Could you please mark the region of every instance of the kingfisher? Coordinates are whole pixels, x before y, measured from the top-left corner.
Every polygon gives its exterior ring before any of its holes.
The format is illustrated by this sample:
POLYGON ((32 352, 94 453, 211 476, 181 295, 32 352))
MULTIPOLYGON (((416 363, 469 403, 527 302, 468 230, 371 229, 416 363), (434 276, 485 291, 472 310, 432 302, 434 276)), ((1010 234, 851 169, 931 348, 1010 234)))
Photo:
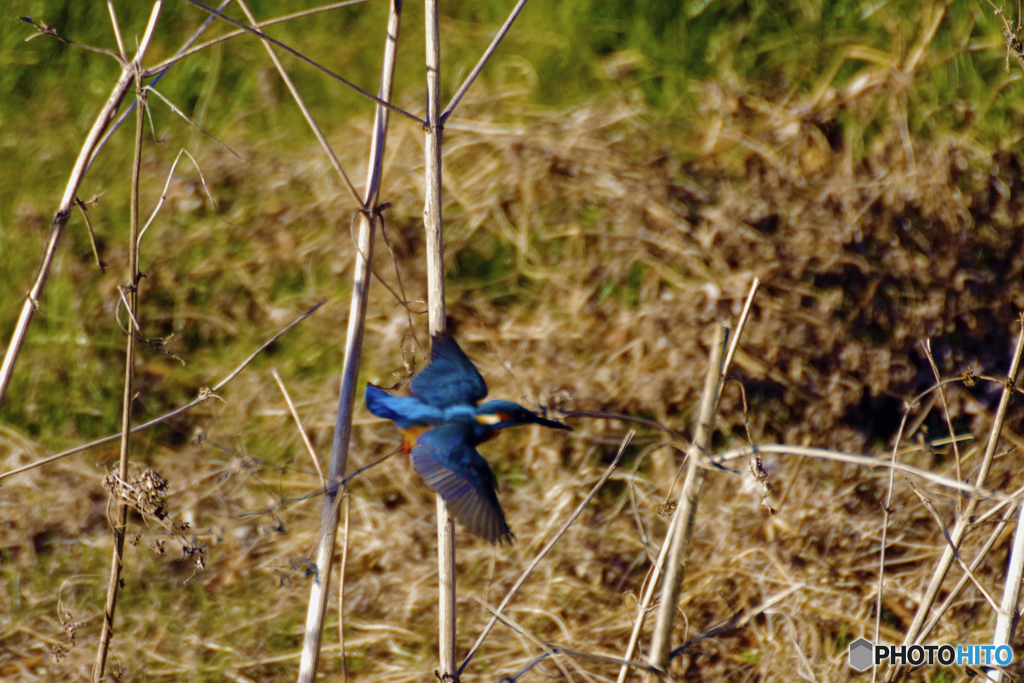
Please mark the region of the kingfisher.
POLYGON ((494 437, 502 429, 522 424, 537 424, 551 428, 572 431, 571 427, 543 417, 512 401, 493 400, 480 404, 489 392, 482 376, 453 338, 443 332, 432 336, 430 363, 410 382, 411 397, 392 396, 376 385, 367 384, 365 396, 367 407, 374 415, 393 421, 403 434, 403 451, 411 455, 414 468, 431 489, 442 497, 452 515, 472 533, 491 543, 512 542, 513 538, 496 494, 497 484, 490 466, 477 450, 478 445, 494 437))

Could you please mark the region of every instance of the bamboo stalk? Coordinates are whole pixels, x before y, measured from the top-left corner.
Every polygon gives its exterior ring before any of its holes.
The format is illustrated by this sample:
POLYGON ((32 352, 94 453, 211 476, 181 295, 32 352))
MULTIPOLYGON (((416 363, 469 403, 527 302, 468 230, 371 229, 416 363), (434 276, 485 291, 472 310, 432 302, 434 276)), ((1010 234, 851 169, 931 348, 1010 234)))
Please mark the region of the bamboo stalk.
MULTIPOLYGON (((312 683, 316 679, 324 621, 329 598, 330 582, 336 538, 342 488, 332 485, 344 479, 351 429, 351 424, 363 337, 367 297, 369 288, 374 228, 374 222, 378 217, 375 212, 380 191, 379 186, 389 119, 389 108, 377 105, 363 207, 359 222, 358 247, 336 421, 328 477, 329 486, 325 496, 316 561, 318 580, 313 582, 308 608, 298 680, 302 683, 312 683)), ((401 18, 401 0, 391 0, 378 99, 387 102, 391 99, 396 50, 401 18)))

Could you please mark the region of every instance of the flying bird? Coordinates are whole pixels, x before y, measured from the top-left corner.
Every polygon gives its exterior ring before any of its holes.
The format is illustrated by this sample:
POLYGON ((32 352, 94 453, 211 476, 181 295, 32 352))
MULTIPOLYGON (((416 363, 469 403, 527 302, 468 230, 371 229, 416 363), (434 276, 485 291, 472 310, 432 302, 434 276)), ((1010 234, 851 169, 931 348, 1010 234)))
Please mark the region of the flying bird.
POLYGON ((486 383, 476 368, 454 340, 446 334, 436 334, 432 339, 430 363, 411 381, 409 397, 392 396, 374 384, 367 384, 365 399, 370 413, 395 422, 404 437, 403 451, 411 454, 414 468, 428 486, 444 499, 452 515, 474 534, 492 543, 513 539, 496 494, 497 484, 489 465, 476 449, 478 445, 492 438, 502 429, 522 424, 537 424, 555 429, 572 430, 569 426, 545 418, 513 402, 497 400, 480 403, 488 394, 486 383))

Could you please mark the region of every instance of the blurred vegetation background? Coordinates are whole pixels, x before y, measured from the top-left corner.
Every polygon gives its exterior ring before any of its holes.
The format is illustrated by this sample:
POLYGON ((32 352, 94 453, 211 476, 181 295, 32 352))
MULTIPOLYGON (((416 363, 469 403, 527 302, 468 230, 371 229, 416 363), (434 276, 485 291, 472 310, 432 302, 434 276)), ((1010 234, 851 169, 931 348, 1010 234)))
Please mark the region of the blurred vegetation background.
MULTIPOLYGON (((662 134, 661 142, 684 163, 702 154, 695 141, 704 133, 701 83, 716 82, 752 97, 783 103, 827 87, 842 88, 870 61, 895 68, 921 39, 929 13, 945 12, 927 46, 927 64, 889 94, 903 103, 908 131, 916 139, 966 138, 988 150, 1009 152, 1020 134, 1019 72, 1005 73, 1000 25, 989 6, 974 2, 695 2, 534 0, 483 73, 480 89, 517 84, 516 107, 495 106, 489 117, 528 124, 538 107, 557 112, 623 93, 642 98, 644 119, 662 134)), ((14 292, 28 287, 47 229, 77 151, 119 70, 114 60, 43 37, 25 43, 34 30, 15 17, 26 16, 45 23, 75 42, 115 49, 108 16, 91 5, 17 1, 6 4, 7 22, 0 44, 0 178, 0 268, 12 292, 0 305, 0 323, 9 331, 21 304, 14 292)), ((257 41, 244 36, 213 47, 176 65, 158 89, 211 136, 232 148, 275 148, 280 159, 312 138, 257 41)), ((99 273, 88 271, 79 282, 57 276, 47 285, 47 312, 34 323, 22 363, 49 368, 46 373, 17 373, 13 393, 31 400, 6 402, 3 418, 48 441, 74 424, 73 438, 109 433, 117 422, 116 414, 95 415, 97 401, 120 379, 99 367, 78 367, 83 313, 100 305, 99 273), (57 420, 39 420, 30 409, 40 404, 57 420), (96 377, 88 382, 65 382, 68 375, 84 372, 96 377)), ((375 89, 386 5, 369 2, 272 27, 271 34, 371 91, 375 89)), ((448 100, 511 8, 509 2, 443 3, 444 100, 448 100)), ((103 245, 127 222, 126 167, 131 136, 123 131, 110 142, 79 194, 102 196, 99 237, 103 245)), ((304 65, 291 64, 292 76, 318 119, 340 140, 349 121, 372 117, 372 103, 304 65)), ((853 159, 861 158, 872 140, 889 134, 892 111, 882 100, 859 110, 843 110, 821 127, 831 143, 853 142, 853 159)), ((406 4, 396 87, 399 102, 415 111, 423 94, 422 6, 406 4)), ((187 3, 167 3, 148 64, 166 58, 206 17, 187 3)), ((147 158, 171 159, 179 147, 217 149, 211 140, 191 130, 154 98, 154 122, 164 143, 147 149, 147 158)), ((142 31, 150 8, 143 4, 127 3, 117 11, 127 37, 142 31)), ((62 259, 84 259, 89 247, 77 216, 62 248, 62 259)), ((87 336, 93 346, 109 347, 113 364, 120 350, 117 327, 104 325, 87 336)), ((301 2, 252 2, 255 15, 266 18, 306 8, 301 2)), ((716 162, 742 180, 743 155, 720 154, 716 162)), ((287 295, 287 275, 267 295, 274 302, 287 295)), ((322 285, 343 294, 347 278, 324 278, 322 285)), ((147 179, 154 198, 163 175, 147 179)), ((209 281, 200 277, 197 288, 212 291, 209 281)), ((245 243, 224 246, 244 251, 245 243)))
MULTIPOLYGON (((446 130, 446 253, 451 323, 498 397, 553 405, 568 393, 577 408, 627 412, 686 428, 701 380, 708 324, 735 316, 754 274, 766 279, 737 369, 749 392, 755 438, 886 453, 907 398, 933 382, 918 342, 933 336, 941 372, 1004 372, 1024 300, 1024 204, 1020 179, 1021 71, 1006 54, 1001 21, 986 2, 532 0, 446 130)), ((329 445, 354 257, 349 225, 353 207, 257 40, 245 35, 191 56, 169 71, 157 88, 206 133, 190 127, 153 96, 143 158, 142 215, 149 216, 179 148, 195 154, 215 200, 211 203, 194 167, 183 161, 142 250, 141 318, 147 337, 169 337, 172 356, 141 350, 135 420, 151 419, 194 398, 300 312, 324 298, 329 305, 272 347, 215 402, 138 437, 138 456, 170 479, 177 510, 211 546, 211 566, 184 590, 167 559, 140 552, 119 618, 163 659, 124 656, 133 675, 175 659, 182 680, 258 671, 260 680, 290 679, 290 662, 259 659, 297 648, 305 586, 303 555, 314 543, 316 504, 239 519, 317 484, 269 370, 279 369, 323 458, 329 445)), ((125 264, 133 117, 109 142, 82 186, 107 272, 97 269, 80 213, 73 214, 0 415, 5 470, 119 429, 124 336, 113 318, 125 264)), ((120 70, 113 59, 40 36, 19 15, 44 23, 75 42, 116 50, 106 8, 97 4, 13 0, 4 4, 0 65, 0 336, 9 339, 78 149, 120 70)), ((28 631, 63 637, 53 604, 63 581, 106 571, 109 530, 100 479, 115 450, 99 449, 13 482, 0 497, 13 520, 0 543, 9 631, 22 633, 0 665, 0 677, 55 679, 87 668, 88 646, 55 665, 28 631)), ((779 462, 768 470, 791 484, 789 516, 762 523, 756 499, 735 518, 718 514, 695 550, 697 587, 686 606, 698 629, 764 599, 737 570, 728 549, 771 546, 796 582, 841 574, 857 587, 873 579, 858 555, 875 530, 884 482, 836 467, 779 462)), ((433 595, 409 576, 432 582, 432 498, 397 459, 365 476, 355 490, 351 595, 363 625, 350 643, 350 668, 399 681, 432 665, 433 595)), ((577 642, 617 656, 629 627, 621 598, 644 580, 644 554, 626 510, 627 484, 617 479, 550 567, 559 581, 534 598, 556 619, 520 615, 535 632, 561 638, 559 618, 577 642), (621 625, 579 618, 615 610, 621 625)), ((405 286, 411 314, 375 283, 362 375, 390 387, 422 364, 422 353, 403 340, 410 319, 421 349, 426 347, 422 273, 422 130, 394 116, 383 190, 394 261, 380 238, 373 266, 394 290, 405 286)), ((620 424, 590 420, 572 435, 501 437, 491 453, 513 529, 528 549, 553 522, 542 514, 563 509, 620 440, 620 424)), ((370 91, 376 91, 387 5, 373 1, 270 27, 269 34, 370 91)), ((288 70, 358 186, 363 178, 373 104, 287 56, 288 70)), ((801 647, 827 672, 871 614, 871 602, 853 588, 838 595, 794 598, 801 647)), ((442 2, 442 101, 450 100, 514 2, 442 2)), ((747 671, 791 681, 798 661, 766 632, 723 637, 688 664, 712 681, 747 671)), ((419 115, 424 95, 422 4, 405 4, 395 102, 419 115)), ((460 569, 474 596, 492 600, 521 562, 460 537, 460 569)), ((663 531, 656 510, 676 467, 671 453, 636 459, 659 436, 642 432, 628 461, 638 466, 642 518, 663 531)), ((186 2, 166 3, 146 66, 170 56, 207 17, 186 2)), ((930 559, 913 546, 934 542, 931 523, 912 497, 897 501, 907 567, 926 573, 930 559)), ((957 429, 983 430, 998 385, 949 398, 957 429)), ((358 412, 356 466, 393 447, 394 431, 358 412)), ((745 438, 740 397, 726 393, 720 419, 719 446, 745 438)), ((115 3, 129 54, 151 11, 147 3, 115 3)), ((65 600, 95 626, 99 590, 83 581, 65 600)), ((886 603, 884 625, 895 640, 911 608, 897 598, 886 603)), ((526 657, 503 642, 487 667, 510 674, 526 657)), ((307 3, 252 1, 260 20, 307 8, 307 3)), ((950 638, 977 625, 978 607, 968 601, 952 619, 950 638)), ((727 479, 707 488, 712 508, 737 494, 727 479)), ((949 455, 930 449, 912 464, 942 469, 949 455)), ((945 424, 937 411, 918 422, 938 433, 945 424)), ((1005 461, 1004 487, 1020 477, 1005 461)), ((215 23, 204 39, 228 30, 215 23)))

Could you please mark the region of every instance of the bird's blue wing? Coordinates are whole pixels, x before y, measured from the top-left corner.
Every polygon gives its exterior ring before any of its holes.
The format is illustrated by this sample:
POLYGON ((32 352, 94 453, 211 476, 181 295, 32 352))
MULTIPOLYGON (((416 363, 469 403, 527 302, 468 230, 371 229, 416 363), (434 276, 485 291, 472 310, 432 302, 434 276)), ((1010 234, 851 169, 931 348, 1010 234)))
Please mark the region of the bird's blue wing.
POLYGON ((365 398, 367 407, 371 413, 379 417, 393 421, 401 429, 407 429, 414 426, 436 424, 443 420, 443 413, 437 408, 427 404, 415 397, 402 397, 392 396, 379 387, 367 383, 365 398))
POLYGON ((453 339, 445 334, 439 334, 432 337, 430 362, 411 382, 411 392, 427 403, 442 409, 453 405, 466 404, 474 405, 487 396, 488 391, 485 381, 470 360, 453 339))
POLYGON ((443 498, 451 515, 474 534, 491 543, 512 542, 513 538, 496 494, 496 482, 488 464, 472 444, 470 438, 473 432, 473 424, 451 423, 434 428, 421 435, 411 453, 414 467, 429 487, 443 498))

